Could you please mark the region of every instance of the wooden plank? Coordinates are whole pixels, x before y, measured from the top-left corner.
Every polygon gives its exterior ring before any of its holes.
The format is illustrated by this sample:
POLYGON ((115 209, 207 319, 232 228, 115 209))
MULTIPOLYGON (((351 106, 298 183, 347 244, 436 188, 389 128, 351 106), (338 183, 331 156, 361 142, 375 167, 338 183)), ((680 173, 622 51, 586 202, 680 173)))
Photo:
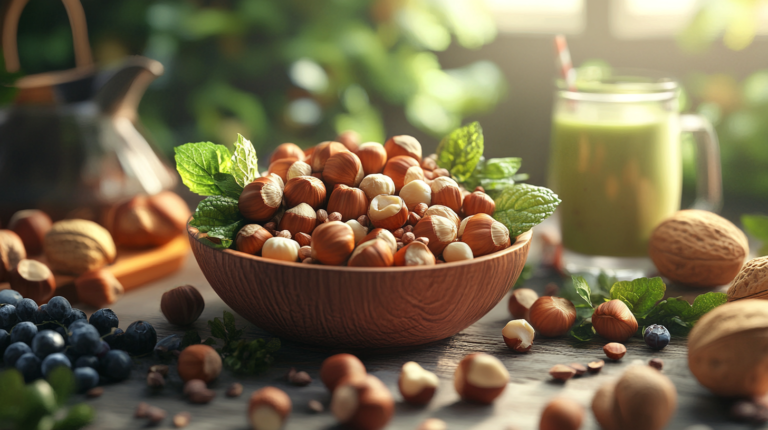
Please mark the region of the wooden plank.
POLYGON ((120 281, 126 291, 142 286, 150 282, 164 277, 180 269, 187 257, 190 247, 188 238, 186 234, 177 237, 170 242, 162 246, 144 250, 131 250, 123 248, 118 248, 118 256, 115 262, 108 267, 109 271, 120 281))

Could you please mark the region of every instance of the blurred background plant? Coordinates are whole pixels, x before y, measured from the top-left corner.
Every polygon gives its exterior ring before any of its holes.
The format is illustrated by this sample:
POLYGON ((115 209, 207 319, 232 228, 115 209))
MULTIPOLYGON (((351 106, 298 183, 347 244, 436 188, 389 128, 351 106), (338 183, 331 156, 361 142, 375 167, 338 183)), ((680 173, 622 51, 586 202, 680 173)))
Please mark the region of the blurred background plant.
MULTIPOLYGON (((489 61, 477 61, 457 68, 443 69, 434 52, 446 50, 453 41, 462 47, 475 49, 493 40, 497 33, 490 13, 472 0, 349 0, 318 1, 304 0, 147 0, 113 1, 83 0, 96 61, 102 65, 112 63, 130 54, 141 54, 161 61, 167 72, 150 87, 140 107, 141 119, 160 149, 169 154, 172 147, 187 141, 209 140, 230 145, 238 132, 250 138, 258 150, 268 150, 280 143, 289 141, 305 146, 333 138, 340 130, 355 129, 365 141, 382 141, 386 138, 382 108, 398 107, 412 125, 436 138, 459 125, 466 115, 492 109, 504 93, 505 81, 499 68, 489 61)), ((62 4, 56 1, 30 1, 22 17, 19 36, 21 62, 26 73, 64 69, 72 66, 71 36, 62 4)))

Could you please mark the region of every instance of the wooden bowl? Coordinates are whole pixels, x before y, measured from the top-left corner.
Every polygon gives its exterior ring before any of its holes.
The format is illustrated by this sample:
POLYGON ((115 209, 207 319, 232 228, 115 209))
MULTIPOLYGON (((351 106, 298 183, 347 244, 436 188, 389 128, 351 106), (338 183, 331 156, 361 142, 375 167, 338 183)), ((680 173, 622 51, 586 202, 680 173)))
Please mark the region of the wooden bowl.
POLYGON ((222 300, 240 315, 259 327, 281 338, 328 347, 359 349, 375 347, 397 347, 418 345, 450 337, 474 323, 492 309, 505 295, 520 275, 527 257, 531 236, 530 231, 519 236, 510 248, 490 255, 466 261, 419 267, 361 268, 315 265, 270 260, 233 250, 216 250, 197 240, 197 229, 187 226, 193 252, 204 275, 222 300))

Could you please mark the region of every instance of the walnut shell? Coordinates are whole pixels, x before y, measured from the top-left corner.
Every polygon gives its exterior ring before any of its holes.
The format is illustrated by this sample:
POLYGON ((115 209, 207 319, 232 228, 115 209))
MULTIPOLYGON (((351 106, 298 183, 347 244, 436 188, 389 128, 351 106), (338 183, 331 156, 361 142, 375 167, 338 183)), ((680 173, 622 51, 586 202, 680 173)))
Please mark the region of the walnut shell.
POLYGON ((662 275, 677 283, 689 286, 710 288, 730 283, 740 270, 749 252, 747 239, 743 232, 728 220, 710 212, 699 210, 684 210, 678 212, 658 225, 651 235, 649 250, 650 257, 662 275))
POLYGON ((728 302, 743 299, 761 299, 768 300, 768 256, 752 259, 741 269, 728 291, 727 290, 728 302))
POLYGON ((768 306, 761 300, 741 300, 722 305, 705 314, 694 327, 688 336, 688 362, 690 370, 700 383, 714 393, 722 396, 761 397, 768 392, 768 306))
POLYGON ((80 219, 58 221, 54 223, 50 231, 46 234, 44 242, 44 251, 50 268, 56 273, 79 275, 86 272, 98 269, 114 261, 116 256, 116 249, 115 244, 109 232, 104 228, 94 222, 80 219))

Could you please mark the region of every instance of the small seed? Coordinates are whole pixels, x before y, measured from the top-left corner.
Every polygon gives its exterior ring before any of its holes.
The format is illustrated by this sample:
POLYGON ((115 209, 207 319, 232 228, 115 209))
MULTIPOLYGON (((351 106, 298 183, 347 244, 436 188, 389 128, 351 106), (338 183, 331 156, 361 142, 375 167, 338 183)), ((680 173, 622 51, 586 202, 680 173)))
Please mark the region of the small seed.
POLYGON ((654 358, 650 360, 648 364, 652 367, 658 369, 658 370, 662 370, 663 368, 663 360, 658 358, 654 358))
POLYGON ((414 229, 412 225, 407 225, 403 227, 404 233, 413 232, 413 228, 414 229))
POLYGON ((398 239, 401 239, 403 235, 405 232, 403 228, 398 228, 393 232, 393 236, 398 239))
POLYGON ((562 381, 566 381, 571 378, 576 374, 576 370, 571 367, 559 364, 554 366, 550 369, 549 373, 554 379, 562 381))
POLYGON ((196 391, 207 390, 207 385, 203 380, 197 379, 193 379, 186 382, 183 389, 183 393, 186 397, 191 393, 196 391))
POLYGON ((163 421, 166 416, 166 412, 161 409, 156 407, 150 406, 147 411, 147 417, 150 425, 156 425, 163 421))
POLYGON ((619 360, 627 353, 626 347, 622 344, 616 342, 612 342, 607 344, 602 348, 607 357, 615 360, 619 360))
POLYGON ((405 233, 404 235, 403 233, 402 240, 403 244, 406 245, 414 241, 415 239, 415 235, 412 233, 405 233))
POLYGON ((398 241, 396 242, 397 246, 397 250, 399 250, 403 248, 404 247, 404 243, 402 241, 398 241))
POLYGON ((434 172, 437 176, 450 177, 450 173, 447 169, 441 168, 437 168, 439 169, 435 169, 434 172))
POLYGON ((408 225, 413 226, 414 226, 420 221, 421 217, 417 214, 415 212, 411 212, 408 217, 408 225))
POLYGON ((317 222, 319 223, 323 223, 327 221, 328 219, 328 215, 327 211, 323 209, 319 209, 316 213, 317 222))
POLYGON ((415 213, 421 217, 424 217, 425 214, 428 209, 428 206, 424 203, 420 203, 415 206, 414 211, 415 213))
POLYGON ((168 374, 169 370, 169 366, 160 364, 161 365, 154 365, 149 368, 149 372, 156 372, 160 374, 165 378, 168 374))
POLYGON ((761 424, 768 421, 768 408, 754 401, 742 400, 734 403, 730 410, 730 416, 735 420, 741 422, 757 424, 761 424))
POLYGON ((206 404, 210 402, 215 396, 215 392, 211 390, 206 389, 204 390, 194 391, 189 393, 188 398, 191 403, 198 404, 206 404))
POLYGON ((331 221, 341 221, 342 219, 342 215, 338 212, 334 212, 330 214, 328 218, 331 221))
POLYGON ((324 411, 324 407, 321 402, 320 402, 316 400, 310 400, 307 405, 310 411, 316 413, 320 413, 324 411))
POLYGON ((145 418, 148 416, 148 412, 150 407, 147 403, 143 402, 142 402, 137 405, 137 406, 135 410, 134 417, 137 418, 145 418))
POLYGON ((182 428, 187 426, 190 422, 191 415, 187 412, 183 412, 176 414, 173 418, 173 423, 174 427, 178 428, 182 428))
POLYGON ((595 361, 588 363, 588 371, 591 373, 598 373, 602 369, 604 365, 604 361, 602 360, 597 360, 599 361, 595 361))
POLYGON ((158 389, 165 387, 165 381, 163 375, 158 372, 150 372, 147 376, 146 380, 147 386, 158 389))
POLYGON ((277 224, 274 222, 267 222, 263 227, 268 230, 275 231, 277 227, 277 224))
POLYGON ((578 363, 572 363, 568 365, 568 366, 572 368, 576 371, 576 375, 574 376, 580 376, 586 373, 587 369, 586 367, 578 363))
POLYGON ((293 385, 300 386, 304 386, 309 385, 312 381, 312 379, 308 373, 304 371, 297 371, 289 380, 293 385))
POLYGON ((429 239, 426 237, 419 237, 415 239, 415 240, 424 244, 427 245, 429 244, 429 239))
POLYGON ((279 237, 290 239, 292 236, 289 230, 282 230, 276 235, 279 237))
POLYGON ((367 215, 362 215, 356 220, 364 227, 369 227, 369 220, 367 215))
POLYGON ((242 384, 238 383, 232 383, 234 384, 230 385, 226 392, 226 396, 231 398, 238 397, 242 394, 243 390, 243 388, 242 384))
POLYGON ((95 398, 99 397, 103 395, 104 391, 103 387, 94 387, 86 392, 86 396, 89 398, 95 398))

